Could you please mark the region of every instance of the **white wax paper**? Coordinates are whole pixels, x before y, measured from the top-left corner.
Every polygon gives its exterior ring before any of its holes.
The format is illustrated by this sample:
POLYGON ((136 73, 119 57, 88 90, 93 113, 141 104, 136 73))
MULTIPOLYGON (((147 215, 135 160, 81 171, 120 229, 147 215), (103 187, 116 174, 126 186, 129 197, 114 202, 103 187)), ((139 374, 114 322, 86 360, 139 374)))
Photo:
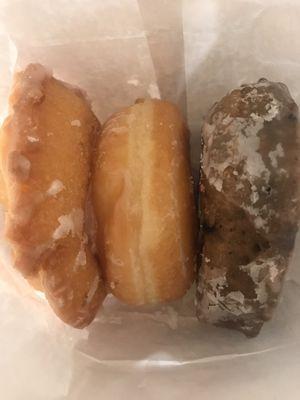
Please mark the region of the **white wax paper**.
MULTIPOLYGON (((300 101, 300 2, 296 0, 150 0, 72 0, 0 0, 0 113, 5 112, 11 76, 16 63, 20 68, 30 62, 40 62, 51 68, 57 77, 85 89, 101 122, 112 112, 132 103, 136 98, 148 96, 161 97, 176 102, 187 115, 192 132, 193 168, 198 170, 199 132, 202 119, 210 106, 230 89, 244 82, 255 81, 262 76, 287 83, 295 100, 300 101)), ((266 400, 300 399, 300 267, 300 237, 292 260, 281 302, 273 320, 265 325, 260 335, 254 339, 247 339, 239 333, 201 324, 195 319, 193 305, 193 288, 182 301, 158 307, 134 308, 123 305, 109 296, 93 323, 82 332, 68 327, 58 320, 42 298, 38 298, 9 264, 9 250, 0 236, 0 400, 43 400, 154 399, 249 400, 254 398, 266 400)))

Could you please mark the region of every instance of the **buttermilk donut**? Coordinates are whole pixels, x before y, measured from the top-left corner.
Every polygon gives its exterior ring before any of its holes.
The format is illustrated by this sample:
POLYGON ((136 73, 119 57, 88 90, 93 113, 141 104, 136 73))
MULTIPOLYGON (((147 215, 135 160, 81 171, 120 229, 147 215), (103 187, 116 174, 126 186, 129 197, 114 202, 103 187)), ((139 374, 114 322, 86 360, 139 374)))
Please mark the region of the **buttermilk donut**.
POLYGON ((191 285, 194 280, 196 219, 189 155, 189 133, 177 108, 170 103, 158 100, 140 100, 134 105, 124 109, 111 117, 106 123, 98 140, 92 187, 92 196, 98 225, 97 246, 107 285, 110 291, 123 302, 136 305, 164 302, 182 297, 191 285))
POLYGON ((81 92, 53 78, 41 65, 31 64, 24 71, 16 74, 10 98, 9 115, 3 125, 1 133, 1 171, 3 180, 1 192, 6 192, 1 197, 6 205, 6 237, 11 245, 15 266, 35 287, 42 289, 55 312, 64 322, 76 327, 83 327, 91 321, 105 296, 105 291, 98 265, 92 252, 85 226, 85 212, 92 155, 92 148, 96 133, 101 127, 81 92))
POLYGON ((258 83, 245 85, 231 92, 214 105, 206 118, 202 131, 203 140, 200 195, 203 232, 202 264, 199 271, 197 297, 197 313, 199 318, 217 325, 239 330, 249 337, 257 335, 265 321, 270 319, 278 301, 284 278, 294 246, 299 220, 299 190, 300 168, 299 159, 300 151, 297 124, 298 109, 285 85, 261 79, 258 83))

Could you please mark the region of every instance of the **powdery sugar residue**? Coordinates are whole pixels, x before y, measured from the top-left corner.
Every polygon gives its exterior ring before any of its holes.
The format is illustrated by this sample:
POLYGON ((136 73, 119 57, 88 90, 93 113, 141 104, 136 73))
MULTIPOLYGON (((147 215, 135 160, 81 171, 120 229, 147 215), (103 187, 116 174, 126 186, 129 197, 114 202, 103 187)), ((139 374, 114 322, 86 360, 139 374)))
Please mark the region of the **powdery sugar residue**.
MULTIPOLYGON (((280 84, 263 82, 258 85, 247 85, 233 92, 231 97, 226 97, 214 106, 203 127, 204 146, 202 160, 202 171, 205 178, 203 185, 208 181, 210 187, 222 191, 222 197, 229 207, 233 206, 240 210, 243 217, 261 238, 266 239, 267 248, 263 246, 254 253, 257 257, 242 265, 228 263, 216 265, 208 265, 205 261, 199 273, 197 300, 198 317, 215 324, 238 329, 250 336, 257 334, 265 320, 269 319, 277 303, 288 261, 279 252, 277 245, 273 243, 273 232, 279 229, 276 222, 281 223, 279 185, 277 179, 280 174, 285 174, 283 157, 289 157, 285 152, 285 138, 280 142, 280 137, 290 133, 289 124, 285 130, 285 122, 290 116, 292 105, 288 92, 286 96, 281 90, 280 84), (232 281, 231 276, 240 276, 242 279, 232 281), (263 90, 267 85, 269 90, 263 90)), ((204 252, 203 258, 209 254, 204 252)), ((218 221, 216 216, 216 226, 218 221)))
POLYGON ((54 240, 58 240, 67 236, 68 236, 71 232, 73 237, 74 225, 73 220, 71 216, 72 215, 64 215, 58 218, 59 225, 56 229, 53 234, 53 238, 54 240))
POLYGON ((261 217, 259 214, 262 210, 260 209, 258 209, 252 206, 249 206, 245 204, 241 204, 242 208, 247 211, 250 215, 254 217, 253 221, 256 228, 259 229, 264 228, 267 232, 268 230, 267 223, 266 219, 261 217))
MULTIPOLYGON (((211 120, 209 124, 206 120, 203 126, 203 136, 205 144, 202 159, 202 170, 208 181, 220 193, 223 189, 224 172, 228 167, 233 168, 235 177, 237 175, 235 168, 242 166, 243 170, 239 175, 239 180, 236 186, 236 193, 244 189, 250 184, 251 192, 248 198, 242 206, 245 210, 255 217, 254 222, 257 229, 268 230, 267 223, 272 216, 268 209, 262 213, 259 207, 255 208, 254 205, 260 200, 259 193, 261 184, 269 185, 271 173, 260 152, 261 140, 260 133, 265 125, 280 115, 281 103, 276 99, 272 93, 263 92, 259 94, 257 88, 269 86, 269 82, 259 82, 259 84, 249 85, 251 91, 238 100, 248 105, 249 102, 258 101, 268 101, 264 108, 259 114, 252 112, 249 116, 241 117, 233 117, 229 114, 225 114, 220 111, 216 112, 215 106, 211 112, 211 120), (214 147, 216 142, 221 148, 214 147), (219 139, 224 136, 224 143, 219 139)), ((277 167, 278 163, 278 157, 283 157, 284 153, 281 144, 278 144, 275 150, 269 153, 272 167, 277 167)))
POLYGON ((86 254, 83 243, 77 255, 75 261, 74 268, 75 272, 80 266, 82 266, 86 265, 87 257, 86 259, 86 254))
POLYGON ((31 136, 27 136, 27 140, 32 143, 39 142, 39 138, 31 136))
MULTIPOLYGON (((228 147, 227 151, 228 155, 228 159, 221 163, 218 161, 214 161, 214 157, 210 157, 210 153, 208 148, 208 155, 204 155, 203 166, 203 170, 211 185, 215 186, 218 191, 222 191, 222 183, 224 170, 229 166, 234 166, 239 164, 240 162, 244 162, 244 169, 245 179, 249 179, 250 183, 254 184, 256 178, 262 178, 267 182, 269 181, 270 173, 258 151, 260 146, 260 138, 258 134, 264 126, 264 118, 253 114, 251 114, 251 119, 240 118, 236 117, 231 119, 231 122, 225 130, 225 132, 229 133, 232 139, 232 143, 228 143, 228 147)), ((212 131, 212 126, 208 124, 204 124, 204 135, 207 136, 207 133, 212 131)), ((219 129, 217 127, 213 129, 219 129)))
POLYGON ((270 270, 269 268, 271 282, 274 283, 277 276, 278 276, 278 272, 279 273, 277 268, 276 265, 271 265, 270 270))
POLYGON ((231 319, 231 315, 238 316, 250 312, 251 310, 245 300, 245 297, 241 291, 234 291, 230 292, 225 296, 221 294, 223 289, 227 288, 227 281, 225 276, 219 276, 219 277, 208 279, 208 276, 205 280, 205 287, 198 287, 198 290, 201 294, 201 304, 202 318, 215 324, 221 320, 231 319))
MULTIPOLYGON (((224 170, 229 166, 236 166, 243 161, 243 176, 253 185, 257 178, 263 178, 267 184, 270 178, 270 172, 264 162, 260 153, 259 154, 261 140, 259 134, 263 128, 265 123, 271 121, 278 116, 280 108, 280 103, 275 99, 273 95, 269 94, 269 102, 266 106, 264 115, 259 115, 255 113, 251 113, 249 117, 233 117, 229 114, 224 114, 220 112, 213 114, 213 120, 211 124, 206 122, 203 127, 203 134, 206 144, 203 156, 203 170, 211 185, 215 186, 218 191, 222 191, 222 183, 224 170), (227 147, 224 151, 224 156, 222 161, 218 158, 219 154, 212 149, 214 138, 220 132, 231 139, 227 141, 227 147)), ((247 97, 252 98, 258 97, 256 88, 254 87, 241 101, 247 103, 247 97)))
POLYGON ((87 300, 86 301, 88 305, 92 300, 98 288, 99 284, 100 281, 98 276, 96 276, 96 277, 92 283, 89 291, 87 296, 87 300))
POLYGON ((273 168, 277 168, 278 166, 278 158, 284 157, 284 151, 282 146, 281 143, 278 143, 275 150, 269 152, 269 156, 271 163, 271 164, 273 168))
POLYGON ((22 74, 23 78, 18 81, 18 92, 21 93, 21 97, 31 101, 35 103, 39 101, 43 95, 42 82, 53 74, 49 71, 43 66, 39 64, 30 64, 22 74))
POLYGON ((80 120, 76 119, 71 121, 71 126, 78 127, 82 126, 81 125, 81 124, 80 120))
POLYGON ((65 188, 65 187, 61 181, 57 179, 51 183, 51 184, 48 190, 47 191, 47 195, 51 196, 55 196, 65 188))
POLYGON ((244 161, 244 171, 251 183, 253 182, 253 177, 258 178, 263 177, 268 183, 270 176, 270 172, 267 168, 263 161, 262 156, 258 152, 260 145, 260 139, 258 135, 264 125, 264 118, 256 116, 255 119, 251 113, 252 119, 245 126, 245 120, 241 118, 236 118, 233 122, 231 126, 232 131, 240 132, 236 137, 238 154, 238 158, 244 161), (240 133, 244 131, 244 134, 240 133))
POLYGON ((216 277, 209 276, 210 272, 205 271, 205 275, 200 281, 201 283, 198 288, 201 300, 201 317, 208 321, 215 323, 222 321, 226 321, 240 316, 255 313, 258 301, 263 308, 271 292, 272 293, 277 293, 282 277, 283 268, 281 266, 281 259, 279 255, 268 259, 257 259, 246 265, 239 266, 239 269, 247 273, 253 282, 253 288, 256 294, 256 298, 247 298, 243 292, 236 290, 223 295, 222 293, 224 289, 228 290, 228 283, 226 277, 221 275, 216 277))
POLYGON ((263 259, 257 259, 246 265, 239 268, 248 273, 252 280, 255 288, 257 299, 262 305, 266 303, 267 299, 268 299, 270 290, 275 293, 277 292, 277 288, 280 287, 280 281, 282 277, 282 272, 283 270, 281 266, 282 261, 281 256, 277 255, 277 256, 271 258, 263 259))
POLYGON ((70 214, 60 216, 58 219, 59 225, 54 232, 52 236, 54 240, 58 240, 67 236, 70 234, 74 237, 76 235, 80 236, 82 232, 83 228, 83 211, 80 209, 73 209, 70 214))

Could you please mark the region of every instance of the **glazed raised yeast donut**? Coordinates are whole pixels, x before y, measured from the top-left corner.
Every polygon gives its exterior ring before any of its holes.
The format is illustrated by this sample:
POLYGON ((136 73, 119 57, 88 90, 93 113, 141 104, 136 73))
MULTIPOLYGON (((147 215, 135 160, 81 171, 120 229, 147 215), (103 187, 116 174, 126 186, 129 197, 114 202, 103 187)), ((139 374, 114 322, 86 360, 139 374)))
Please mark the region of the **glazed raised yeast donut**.
POLYGON ((41 65, 36 64, 27 66, 25 71, 16 74, 10 100, 10 112, 2 127, 1 138, 1 168, 4 185, 6 208, 6 234, 13 251, 15 267, 30 281, 41 282, 41 287, 54 311, 65 322, 75 327, 83 327, 91 321, 105 296, 105 291, 97 263, 91 251, 89 241, 85 229, 85 213, 91 163, 93 141, 100 126, 89 105, 81 92, 53 78, 41 65))
POLYGON ((108 287, 115 296, 126 303, 137 305, 163 302, 180 298, 187 291, 194 279, 196 220, 191 173, 189 159, 189 134, 177 108, 170 103, 158 100, 140 100, 133 106, 126 108, 112 116, 106 123, 98 142, 92 188, 92 194, 98 225, 97 247, 108 287))

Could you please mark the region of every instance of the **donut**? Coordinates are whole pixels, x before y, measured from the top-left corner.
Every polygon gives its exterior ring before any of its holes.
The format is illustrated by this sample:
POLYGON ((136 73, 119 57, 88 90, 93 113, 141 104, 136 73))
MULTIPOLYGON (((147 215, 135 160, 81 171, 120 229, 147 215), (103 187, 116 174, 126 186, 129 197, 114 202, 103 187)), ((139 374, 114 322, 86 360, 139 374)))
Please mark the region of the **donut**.
POLYGON ((86 224, 86 209, 91 169, 93 144, 100 125, 81 91, 56 79, 40 64, 31 64, 23 71, 16 74, 9 101, 9 114, 3 124, 1 131, 1 167, 2 185, 6 206, 5 235, 11 246, 15 268, 36 287, 40 286, 54 311, 65 322, 80 329, 92 321, 106 293, 98 264, 92 250, 91 242, 86 224))
POLYGON ((149 99, 137 101, 134 105, 123 109, 110 117, 104 126, 97 143, 92 182, 92 197, 97 223, 97 249, 108 289, 119 299, 128 304, 139 305, 165 302, 177 299, 184 295, 194 281, 197 222, 189 157, 189 133, 178 109, 173 105, 165 101, 149 99))
POLYGON ((202 234, 202 262, 199 271, 196 301, 198 319, 217 325, 238 330, 250 337, 257 335, 265 322, 270 319, 279 300, 284 278, 294 246, 299 220, 300 147, 297 126, 298 109, 287 88, 284 84, 261 79, 257 83, 244 85, 228 94, 213 106, 205 119, 202 131, 203 144, 201 166, 200 199, 202 234))

